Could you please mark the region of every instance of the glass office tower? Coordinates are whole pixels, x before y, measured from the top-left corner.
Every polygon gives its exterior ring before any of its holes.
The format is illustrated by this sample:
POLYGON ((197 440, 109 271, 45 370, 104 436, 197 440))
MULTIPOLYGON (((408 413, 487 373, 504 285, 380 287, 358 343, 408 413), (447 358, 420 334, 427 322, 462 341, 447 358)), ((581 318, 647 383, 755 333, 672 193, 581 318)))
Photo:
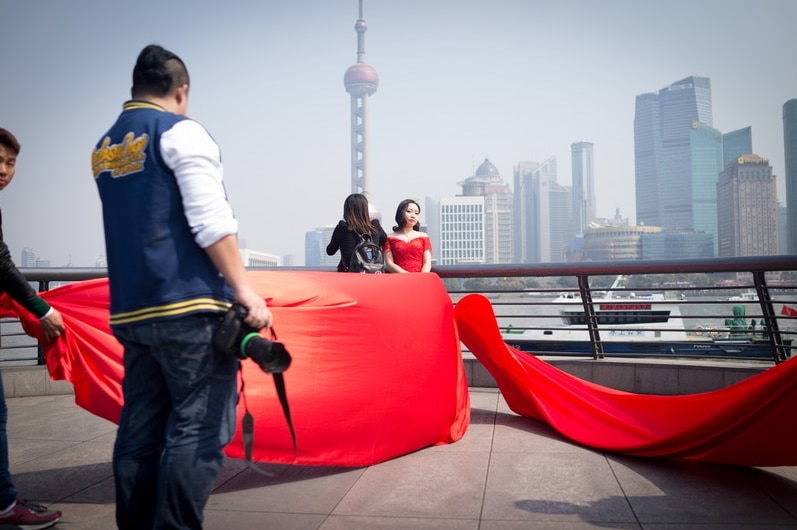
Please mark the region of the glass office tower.
POLYGON ((583 235, 590 222, 595 219, 596 204, 593 171, 593 143, 583 141, 571 144, 572 182, 572 203, 573 235, 583 235))
POLYGON ((709 234, 713 237, 715 255, 717 250, 717 193, 716 188, 719 175, 722 170, 722 158, 723 154, 722 135, 719 131, 703 123, 694 122, 690 136, 690 164, 692 228, 695 232, 709 234))
POLYGON ((723 156, 722 171, 732 162, 735 162, 744 155, 753 154, 752 143, 752 137, 751 128, 749 126, 738 130, 723 134, 722 139, 723 156))
MULTIPOLYGON (((660 226, 666 229, 695 229, 694 211, 693 150, 697 147, 703 148, 703 140, 712 124, 711 93, 709 78, 692 76, 678 81, 654 94, 637 95, 634 125, 635 153, 636 202, 638 224, 660 226)), ((714 175, 714 183, 721 169, 721 146, 720 155, 714 175)), ((698 164, 705 172, 705 153, 701 153, 698 164)))
POLYGON ((788 254, 797 254, 797 99, 793 99, 786 102, 783 106, 783 123, 785 150, 785 167, 787 219, 786 226, 787 250, 788 254))

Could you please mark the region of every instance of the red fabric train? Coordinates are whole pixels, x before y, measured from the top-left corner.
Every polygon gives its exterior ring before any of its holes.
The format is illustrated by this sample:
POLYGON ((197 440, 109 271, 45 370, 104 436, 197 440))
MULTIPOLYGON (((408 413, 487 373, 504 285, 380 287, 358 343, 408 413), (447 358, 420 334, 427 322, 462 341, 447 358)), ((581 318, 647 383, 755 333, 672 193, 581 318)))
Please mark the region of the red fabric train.
MULTIPOLYGON (((294 459, 290 436, 271 381, 254 363, 244 362, 248 406, 256 418, 254 460, 313 465, 363 466, 372 464, 425 447, 459 440, 469 423, 469 401, 459 345, 459 338, 494 376, 511 410, 521 415, 544 421, 575 442, 599 449, 646 457, 676 457, 747 466, 797 466, 797 425, 791 420, 797 401, 797 361, 789 360, 730 387, 708 393, 680 396, 638 395, 607 388, 575 378, 530 355, 510 348, 503 342, 490 302, 481 295, 467 295, 454 308, 439 278, 432 274, 370 276, 314 272, 249 272, 260 293, 267 295, 279 336, 295 359, 285 376, 298 442, 298 456, 294 459)), ((121 350, 108 329, 108 291, 105 279, 72 284, 43 294, 63 314, 68 330, 65 337, 45 347, 51 377, 73 382, 77 405, 115 422, 121 405, 121 350)), ((5 297, 4 304, 20 316, 29 334, 41 337, 39 323, 5 297)), ((243 457, 240 432, 226 451, 232 457, 243 457)))
POLYGON ((599 449, 646 457, 680 457, 697 460, 748 466, 797 466, 797 452, 794 448, 797 437, 797 426, 792 418, 797 404, 797 361, 789 360, 734 385, 712 392, 678 396, 638 395, 599 386, 572 376, 528 354, 510 347, 503 342, 490 301, 480 295, 467 295, 455 306, 455 316, 461 340, 494 377, 509 407, 518 414, 546 422, 563 435, 578 443, 599 449))
MULTIPOLYGON (((273 313, 277 335, 290 352, 294 361, 283 376, 297 438, 297 453, 295 459, 291 437, 270 375, 264 374, 254 362, 244 361, 245 402, 255 421, 253 460, 308 465, 367 466, 432 445, 454 442, 463 436, 469 424, 470 403, 459 343, 454 324, 452 303, 439 277, 431 274, 401 275, 369 275, 283 271, 248 272, 255 289, 265 297, 273 313)), ((45 345, 48 369, 53 379, 66 379, 74 385, 76 404, 97 415, 117 423, 122 403, 122 348, 111 334, 108 322, 109 293, 106 279, 74 283, 41 294, 45 299, 62 313, 67 331, 58 341, 45 345)), ((27 333, 41 339, 39 322, 5 296, 4 305, 20 315, 27 333)), ((242 400, 238 412, 238 433, 225 451, 230 457, 244 458, 239 422, 244 410, 242 400)))

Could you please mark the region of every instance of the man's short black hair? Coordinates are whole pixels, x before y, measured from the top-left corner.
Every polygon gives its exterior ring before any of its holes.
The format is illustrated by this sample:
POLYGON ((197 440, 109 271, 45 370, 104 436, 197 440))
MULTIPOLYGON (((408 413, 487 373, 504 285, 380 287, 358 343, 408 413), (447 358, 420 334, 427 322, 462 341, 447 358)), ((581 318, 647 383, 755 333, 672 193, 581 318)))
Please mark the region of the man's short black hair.
POLYGON ((140 53, 133 71, 133 84, 131 92, 133 98, 147 96, 164 97, 174 89, 185 84, 189 84, 189 76, 184 62, 175 54, 158 45, 150 44, 143 49, 140 53))
POLYGON ((8 148, 14 152, 15 156, 19 154, 20 150, 20 145, 15 136, 9 131, 3 128, 0 128, 0 144, 8 148))

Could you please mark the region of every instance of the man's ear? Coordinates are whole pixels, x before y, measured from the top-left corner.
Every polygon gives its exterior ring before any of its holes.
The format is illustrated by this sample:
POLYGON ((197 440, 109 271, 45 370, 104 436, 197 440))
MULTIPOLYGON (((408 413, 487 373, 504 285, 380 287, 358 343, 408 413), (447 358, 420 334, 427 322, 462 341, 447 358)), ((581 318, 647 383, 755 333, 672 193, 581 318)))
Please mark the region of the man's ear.
POLYGON ((175 98, 178 105, 184 105, 188 98, 189 84, 184 84, 179 86, 175 90, 175 98))

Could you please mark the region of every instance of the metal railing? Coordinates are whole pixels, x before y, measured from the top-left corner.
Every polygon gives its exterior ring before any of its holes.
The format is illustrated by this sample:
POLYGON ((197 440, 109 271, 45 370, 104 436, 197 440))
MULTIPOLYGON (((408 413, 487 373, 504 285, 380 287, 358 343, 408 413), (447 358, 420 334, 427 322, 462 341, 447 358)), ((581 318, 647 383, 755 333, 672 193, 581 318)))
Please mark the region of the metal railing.
MULTIPOLYGON (((586 333, 587 350, 569 350, 577 341, 564 340, 538 343, 533 353, 544 355, 585 355, 597 359, 610 356, 674 357, 688 350, 693 357, 766 358, 778 363, 790 357, 792 341, 797 337, 797 315, 785 314, 786 308, 797 308, 797 255, 760 257, 567 263, 435 266, 432 270, 443 279, 454 303, 467 294, 478 293, 490 298, 500 327, 510 345, 528 333, 554 336, 564 330, 586 333), (643 340, 623 341, 623 335, 631 333, 623 321, 629 308, 649 310, 677 306, 680 313, 672 322, 646 322, 646 331, 663 336, 680 330, 682 338, 666 341, 670 351, 663 351, 655 344, 643 340), (563 325, 561 311, 562 296, 570 299, 567 308, 581 308, 577 324, 563 325), (733 308, 738 305, 744 306, 745 329, 733 323, 733 308), (612 289, 611 284, 621 275, 627 283, 612 289), (705 345, 719 345, 723 348, 700 349, 705 345), (619 302, 606 304, 608 295, 619 302), (743 348, 748 342, 756 348, 743 348), (621 344, 624 351, 616 352, 621 344)), ((108 274, 101 268, 29 268, 21 270, 28 280, 38 284, 41 291, 59 284, 104 277, 108 274)), ((294 267, 289 270, 335 270, 329 269, 294 267)), ((5 353, 0 350, 0 362, 5 353)))
POLYGON ((778 364, 790 356, 792 341, 797 337, 797 318, 787 309, 797 309, 797 255, 760 257, 567 263, 550 263, 531 265, 481 265, 440 267, 432 269, 444 279, 454 302, 466 294, 479 293, 489 297, 506 342, 517 347, 523 347, 526 334, 536 338, 526 343, 535 346, 528 351, 541 355, 588 355, 596 359, 611 356, 664 357, 684 356, 710 358, 758 359, 767 358, 778 364), (652 313, 664 308, 677 307, 671 323, 648 316, 645 325, 647 335, 659 336, 654 340, 633 340, 632 334, 642 335, 641 326, 628 326, 629 313, 652 313), (610 288, 619 275, 625 277, 633 287, 610 288), (586 338, 587 350, 576 348, 579 330, 586 338), (571 314, 579 314, 568 326, 563 320, 563 307, 571 314), (742 306, 741 315, 734 315, 734 306, 742 306), (663 340, 668 334, 679 338, 663 340), (737 319, 745 319, 745 326, 740 325, 737 319))

